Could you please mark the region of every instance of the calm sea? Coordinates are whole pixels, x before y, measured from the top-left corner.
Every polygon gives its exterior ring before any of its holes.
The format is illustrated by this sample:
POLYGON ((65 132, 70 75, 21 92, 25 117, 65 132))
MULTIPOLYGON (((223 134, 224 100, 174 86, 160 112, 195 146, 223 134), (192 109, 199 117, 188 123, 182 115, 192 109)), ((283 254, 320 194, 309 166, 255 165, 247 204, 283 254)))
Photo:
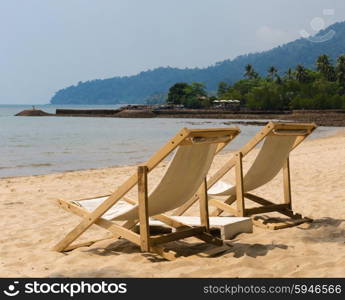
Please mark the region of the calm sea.
MULTIPOLYGON (((230 120, 184 119, 165 119, 161 118, 147 119, 101 118, 69 117, 17 117, 13 115, 25 109, 31 109, 32 105, 0 105, 0 177, 35 175, 73 170, 135 164, 145 161, 162 145, 182 127, 196 128, 211 127, 227 127, 224 123, 230 120)), ((233 150, 244 144, 259 130, 259 126, 239 126, 242 132, 226 149, 233 150)), ((322 127, 312 136, 316 137, 331 134, 336 128, 322 127)), ((57 108, 96 108, 100 109, 113 108, 117 106, 61 106, 57 108)), ((41 109, 47 112, 55 112, 56 106, 48 105, 36 105, 36 109, 41 109)))

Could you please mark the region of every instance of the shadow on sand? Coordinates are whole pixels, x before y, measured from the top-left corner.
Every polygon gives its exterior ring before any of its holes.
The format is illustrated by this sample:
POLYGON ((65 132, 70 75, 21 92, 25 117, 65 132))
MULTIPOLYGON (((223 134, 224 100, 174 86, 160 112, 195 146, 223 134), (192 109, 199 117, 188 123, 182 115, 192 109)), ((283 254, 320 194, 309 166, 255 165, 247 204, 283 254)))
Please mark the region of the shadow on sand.
POLYGON ((306 224, 308 226, 298 229, 305 230, 309 230, 318 229, 324 227, 339 227, 344 221, 345 223, 345 219, 336 219, 328 217, 326 217, 319 219, 315 219, 313 222, 306 224))
POLYGON ((326 218, 317 219, 310 223, 305 226, 297 228, 303 232, 302 240, 306 242, 321 243, 345 243, 345 225, 345 219, 335 219, 328 217, 324 217, 326 218))

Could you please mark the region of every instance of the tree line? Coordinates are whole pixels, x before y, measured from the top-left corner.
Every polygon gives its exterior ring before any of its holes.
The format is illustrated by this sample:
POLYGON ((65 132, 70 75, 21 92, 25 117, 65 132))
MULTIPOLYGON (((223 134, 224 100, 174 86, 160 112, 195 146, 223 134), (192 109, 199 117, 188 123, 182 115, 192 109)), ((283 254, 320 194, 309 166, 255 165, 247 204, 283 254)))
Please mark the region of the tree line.
POLYGON ((333 64, 329 56, 323 54, 317 58, 314 70, 307 68, 300 64, 294 69, 290 68, 282 75, 274 65, 268 68, 266 76, 261 76, 256 72, 250 63, 245 66, 244 78, 232 84, 223 81, 218 84, 217 97, 213 96, 208 96, 205 87, 202 83, 195 82, 191 84, 180 82, 173 85, 170 89, 166 100, 168 104, 183 105, 188 108, 206 108, 211 106, 215 99, 240 100, 241 106, 256 110, 279 110, 302 109, 345 109, 345 55, 340 55, 333 64))

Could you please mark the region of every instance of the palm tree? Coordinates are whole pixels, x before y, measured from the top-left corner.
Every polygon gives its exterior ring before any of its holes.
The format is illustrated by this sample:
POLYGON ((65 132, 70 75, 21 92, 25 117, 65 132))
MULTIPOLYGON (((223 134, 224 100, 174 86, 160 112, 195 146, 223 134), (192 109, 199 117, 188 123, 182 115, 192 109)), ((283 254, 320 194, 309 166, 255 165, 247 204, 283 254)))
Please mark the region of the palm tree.
POLYGON ((227 83, 223 81, 219 83, 218 86, 217 95, 218 97, 222 97, 222 95, 223 95, 228 91, 228 87, 229 88, 227 83))
POLYGON ((253 66, 251 64, 247 64, 245 67, 245 72, 244 76, 248 78, 250 78, 254 69, 253 70, 253 66))
POLYGON ((329 57, 325 54, 322 55, 318 57, 316 62, 317 70, 318 71, 321 73, 325 72, 330 65, 330 61, 329 57))
POLYGON ((306 71, 305 67, 299 64, 298 66, 297 64, 296 71, 296 79, 301 83, 303 83, 307 81, 308 77, 307 71, 306 71))
POLYGON ((317 70, 318 71, 329 81, 335 81, 336 79, 334 67, 332 66, 330 58, 326 55, 324 54, 318 57, 316 62, 317 70))
POLYGON ((286 73, 285 73, 288 79, 293 79, 293 72, 291 68, 289 68, 286 73))
POLYGON ((271 66, 268 70, 268 74, 270 79, 273 80, 274 78, 277 74, 278 70, 273 66, 271 66))
POLYGON ((284 83, 283 82, 282 78, 278 75, 276 75, 276 83, 280 85, 280 84, 284 83))
POLYGON ((244 76, 248 78, 249 79, 253 79, 258 77, 258 73, 256 72, 255 71, 252 65, 251 64, 247 64, 245 67, 245 72, 244 76))
POLYGON ((336 75, 338 82, 344 86, 345 88, 345 55, 342 55, 338 57, 336 67, 336 75))

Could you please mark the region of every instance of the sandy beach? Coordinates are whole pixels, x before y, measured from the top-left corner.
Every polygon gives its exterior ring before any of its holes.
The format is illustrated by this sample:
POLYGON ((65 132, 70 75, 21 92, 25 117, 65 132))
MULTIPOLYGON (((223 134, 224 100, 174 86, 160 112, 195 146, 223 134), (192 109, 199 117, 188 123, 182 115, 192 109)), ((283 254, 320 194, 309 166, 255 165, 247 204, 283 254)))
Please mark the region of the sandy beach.
MULTIPOLYGON (((7 277, 345 277, 345 132, 342 131, 331 137, 309 140, 301 144, 291 155, 291 171, 293 206, 295 211, 314 219, 313 223, 276 231, 270 231, 255 227, 253 234, 240 234, 234 239, 226 242, 228 250, 213 257, 186 256, 172 262, 166 261, 157 256, 140 253, 140 248, 125 240, 108 239, 64 254, 50 251, 51 247, 79 222, 79 218, 58 208, 55 199, 60 198, 69 200, 107 194, 111 192, 136 170, 135 166, 88 170, 35 176, 6 178, 0 179, 0 226, 2 233, 0 239, 0 277, 7 277)), ((271 183, 257 190, 257 194, 273 199, 278 203, 282 201, 282 174, 279 174, 271 183)), ((187 241, 193 245, 188 249, 183 241, 177 242, 173 245, 187 255, 198 250, 206 251, 213 248, 192 238, 187 241)), ((108 237, 108 232, 93 226, 81 239, 108 237)), ((211 170, 211 174, 233 155, 226 153, 217 156, 211 170)), ((164 171, 165 162, 149 176, 149 182, 154 183, 164 171)), ((243 160, 245 169, 255 157, 256 150, 243 160)), ((198 211, 194 206, 187 214, 196 215, 198 211)), ((231 173, 224 178, 232 182, 234 174, 231 173)))

